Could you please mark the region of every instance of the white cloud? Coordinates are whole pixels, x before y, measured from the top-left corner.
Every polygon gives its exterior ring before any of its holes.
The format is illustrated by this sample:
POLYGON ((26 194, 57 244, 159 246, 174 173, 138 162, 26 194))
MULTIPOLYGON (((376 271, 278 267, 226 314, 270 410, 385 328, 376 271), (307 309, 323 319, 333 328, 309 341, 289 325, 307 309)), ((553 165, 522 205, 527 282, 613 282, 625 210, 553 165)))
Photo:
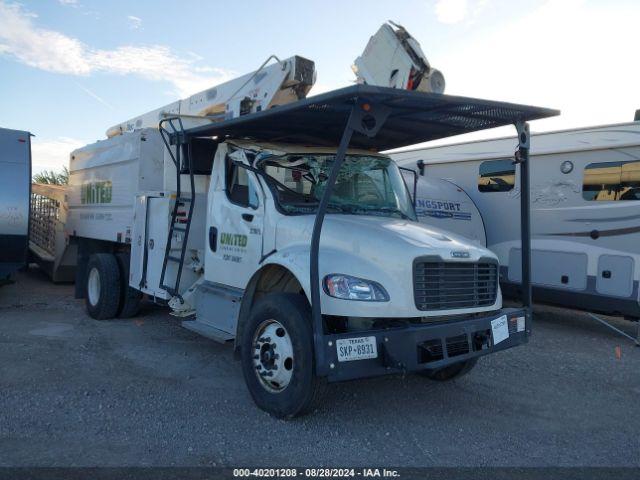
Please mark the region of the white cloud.
POLYGON ((142 25, 142 19, 136 16, 130 15, 126 17, 129 22, 129 27, 134 30, 135 30, 139 29, 142 25))
POLYGON ((77 0, 58 0, 61 5, 66 6, 70 6, 75 7, 79 6, 79 1, 77 0))
POLYGON ((46 170, 60 171, 63 166, 69 166, 69 156, 72 151, 88 143, 87 141, 80 140, 75 138, 61 137, 54 139, 41 139, 37 137, 32 137, 32 173, 36 174, 46 170))
POLYGON ((438 0, 435 6, 435 10, 437 18, 441 23, 450 24, 455 24, 465 20, 469 12, 467 0, 438 0))
POLYGON ((32 15, 24 11, 19 4, 8 4, 0 0, 0 55, 9 55, 21 63, 50 72, 73 75, 87 75, 98 72, 126 75, 132 74, 152 81, 168 81, 173 85, 177 94, 184 97, 229 79, 233 76, 233 72, 218 68, 203 67, 195 64, 202 59, 194 55, 180 56, 168 47, 160 45, 138 46, 129 45, 118 47, 112 50, 94 49, 77 39, 56 31, 40 28, 33 24, 32 15))
POLYGON ((483 12, 489 4, 491 0, 438 0, 435 5, 435 11, 437 20, 442 23, 451 25, 463 23, 467 25, 475 23, 477 19, 483 12))

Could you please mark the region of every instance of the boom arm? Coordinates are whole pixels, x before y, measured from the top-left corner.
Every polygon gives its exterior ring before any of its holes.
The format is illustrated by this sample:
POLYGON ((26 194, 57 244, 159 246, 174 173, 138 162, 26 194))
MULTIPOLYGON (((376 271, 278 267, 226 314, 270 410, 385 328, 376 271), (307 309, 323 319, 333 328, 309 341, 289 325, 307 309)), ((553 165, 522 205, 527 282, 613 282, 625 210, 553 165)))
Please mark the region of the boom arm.
POLYGON ((352 68, 357 77, 358 83, 379 86, 436 93, 444 93, 445 81, 441 72, 431 67, 419 44, 402 26, 390 22, 383 25, 370 39, 362 55, 356 59, 352 68))
POLYGON ((314 62, 299 56, 294 56, 282 61, 271 55, 258 70, 172 103, 109 128, 106 133, 107 137, 111 137, 143 128, 157 128, 159 121, 169 116, 182 116, 185 128, 190 128, 214 121, 229 119, 305 98, 315 81, 316 74, 314 62), (276 63, 267 65, 271 59, 275 59, 276 63))
MULTIPOLYGON (((315 81, 316 74, 314 62, 299 56, 294 56, 282 61, 272 55, 255 71, 131 119, 107 129, 107 138, 143 128, 156 127, 163 118, 180 116, 186 129, 207 124, 212 121, 224 120, 259 111, 305 98, 315 81), (273 58, 277 62, 268 64, 273 58)), ((357 77, 357 83, 435 93, 444 93, 445 81, 441 72, 431 67, 419 44, 402 26, 390 22, 383 25, 370 39, 362 55, 356 59, 352 68, 357 77)))

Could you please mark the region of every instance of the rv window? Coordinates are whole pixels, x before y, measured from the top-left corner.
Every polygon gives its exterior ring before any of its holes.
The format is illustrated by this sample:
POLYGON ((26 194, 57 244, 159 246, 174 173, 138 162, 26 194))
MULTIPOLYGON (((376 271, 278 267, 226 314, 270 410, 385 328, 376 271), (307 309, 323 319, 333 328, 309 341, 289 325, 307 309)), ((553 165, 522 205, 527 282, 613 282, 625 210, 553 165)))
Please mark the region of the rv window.
POLYGON ((602 162, 589 164, 585 167, 585 171, 583 185, 583 199, 590 201, 607 201, 640 200, 640 161, 625 161, 623 162, 602 162))
POLYGON ((231 158, 228 155, 226 161, 226 190, 227 196, 231 202, 241 206, 248 207, 257 208, 258 204, 258 197, 251 181, 249 181, 247 170, 233 163, 231 158))
POLYGON ((512 190, 515 184, 515 166, 512 160, 507 159, 497 160, 486 161, 481 164, 479 168, 478 189, 481 192, 504 192, 512 190))

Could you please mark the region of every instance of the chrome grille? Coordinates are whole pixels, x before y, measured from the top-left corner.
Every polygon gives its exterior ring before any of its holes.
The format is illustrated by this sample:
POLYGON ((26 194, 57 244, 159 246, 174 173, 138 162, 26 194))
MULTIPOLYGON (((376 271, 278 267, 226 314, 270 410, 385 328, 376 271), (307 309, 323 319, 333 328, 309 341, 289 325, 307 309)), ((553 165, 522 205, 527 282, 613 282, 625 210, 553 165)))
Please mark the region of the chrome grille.
POLYGON ((414 262, 414 296, 416 307, 422 311, 445 310, 489 306, 496 301, 498 279, 496 263, 473 263, 430 261, 419 261, 414 262))

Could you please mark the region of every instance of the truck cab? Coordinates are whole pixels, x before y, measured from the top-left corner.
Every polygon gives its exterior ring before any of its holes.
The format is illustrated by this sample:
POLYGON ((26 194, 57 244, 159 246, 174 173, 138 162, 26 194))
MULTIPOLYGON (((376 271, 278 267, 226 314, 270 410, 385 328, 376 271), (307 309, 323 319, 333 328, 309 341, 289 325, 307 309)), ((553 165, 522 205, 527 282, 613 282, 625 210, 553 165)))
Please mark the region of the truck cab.
MULTIPOLYGON (((342 380, 364 375, 347 365, 369 364, 367 375, 416 370, 431 378, 450 379, 470 371, 479 356, 498 346, 488 328, 470 329, 462 320, 471 317, 502 321, 502 331, 512 333, 511 343, 526 339, 524 314, 504 315, 498 281, 498 260, 492 252, 463 238, 418 223, 411 195, 397 165, 386 155, 362 149, 347 150, 329 201, 320 247, 321 308, 325 331, 341 337, 327 343, 334 346, 334 361, 329 363, 329 379, 342 380), (389 335, 402 329, 428 327, 451 328, 444 350, 439 340, 416 342, 399 355, 389 343, 389 335), (378 335, 388 344, 379 346, 378 335)), ((196 318, 182 323, 188 328, 218 340, 233 340, 245 371, 245 378, 257 404, 277 415, 288 416, 312 404, 308 396, 316 389, 309 387, 294 406, 273 399, 286 398, 298 368, 315 378, 312 359, 304 352, 313 350, 310 332, 300 326, 310 326, 310 262, 313 225, 336 154, 336 148, 228 139, 217 147, 207 194, 205 266, 192 298, 196 318)))
MULTIPOLYGON (((344 328, 355 329, 368 317, 373 322, 383 318, 422 321, 447 314, 452 315, 498 310, 502 306, 495 270, 497 259, 493 253, 453 234, 445 234, 418 222, 410 194, 397 166, 388 156, 369 151, 353 149, 347 152, 331 197, 320 252, 321 276, 323 280, 322 309, 325 314, 343 318, 344 328), (456 295, 454 291, 414 293, 415 270, 431 258, 454 265, 472 266, 482 263, 487 272, 482 286, 468 285, 469 289, 456 295)), ((336 149, 286 144, 265 144, 243 141, 226 141, 218 147, 208 194, 207 226, 209 242, 205 255, 204 281, 244 290, 258 271, 274 267, 286 270, 299 285, 299 292, 310 298, 309 279, 309 263, 311 232, 318 207, 336 153, 336 149)))

